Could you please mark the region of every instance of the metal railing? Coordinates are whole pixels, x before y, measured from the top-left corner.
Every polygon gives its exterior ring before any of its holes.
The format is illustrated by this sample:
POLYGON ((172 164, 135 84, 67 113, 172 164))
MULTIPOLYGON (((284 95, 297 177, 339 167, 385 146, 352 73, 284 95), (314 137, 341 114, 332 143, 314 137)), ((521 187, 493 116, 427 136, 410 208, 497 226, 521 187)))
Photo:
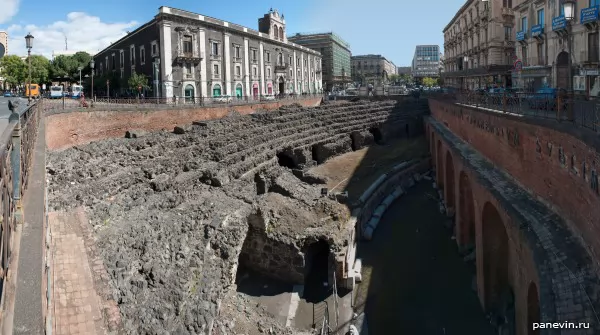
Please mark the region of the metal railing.
POLYGON ((443 100, 455 103, 498 111, 523 116, 539 118, 555 119, 564 122, 571 122, 578 126, 590 129, 596 132, 600 132, 600 100, 592 99, 584 96, 573 94, 559 94, 555 95, 549 94, 517 93, 483 93, 475 91, 458 91, 449 93, 441 93, 430 96, 438 100, 443 100))
POLYGON ((33 153, 43 105, 43 99, 19 111, 13 111, 9 118, 9 122, 0 138, 0 191, 1 195, 0 216, 0 254, 0 324, 4 321, 6 298, 6 291, 8 286, 6 282, 7 276, 13 267, 12 257, 13 235, 16 229, 16 224, 22 221, 21 206, 20 202, 28 183, 28 172, 31 165, 33 153))
POLYGON ((93 107, 97 108, 118 107, 125 107, 129 108, 134 106, 148 108, 170 106, 176 106, 184 108, 196 108, 200 106, 214 106, 212 107, 244 105, 260 103, 298 101, 317 98, 323 98, 322 94, 287 94, 283 95, 275 95, 253 96, 240 97, 234 96, 206 97, 183 97, 161 98, 148 97, 136 98, 122 98, 96 97, 94 102, 89 100, 75 99, 58 99, 54 100, 46 98, 44 106, 46 110, 55 110, 85 108, 93 107))

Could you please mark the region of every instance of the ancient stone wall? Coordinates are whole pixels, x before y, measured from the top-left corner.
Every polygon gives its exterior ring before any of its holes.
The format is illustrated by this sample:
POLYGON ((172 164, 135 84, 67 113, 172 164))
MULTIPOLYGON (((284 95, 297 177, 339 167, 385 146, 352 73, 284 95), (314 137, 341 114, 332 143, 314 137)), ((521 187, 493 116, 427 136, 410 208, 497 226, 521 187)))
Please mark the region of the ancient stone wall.
POLYGON ((276 278, 294 284, 304 284, 304 264, 304 256, 293 244, 285 243, 268 237, 265 231, 254 228, 249 230, 240 255, 240 266, 246 267, 270 277, 276 278))
POLYGON ((47 127, 46 136, 47 146, 49 150, 63 149, 74 146, 108 138, 117 138, 125 136, 125 131, 136 130, 152 131, 164 129, 171 130, 176 126, 190 124, 195 121, 209 120, 221 118, 234 111, 241 114, 249 114, 262 110, 275 110, 283 106, 297 103, 306 107, 318 106, 322 98, 312 98, 286 101, 234 106, 204 107, 195 109, 169 106, 160 109, 156 108, 139 109, 112 111, 80 111, 64 113, 57 113, 46 116, 47 127))
MULTIPOLYGON (((477 131, 468 129, 465 124, 459 129, 460 121, 453 121, 452 117, 442 118, 446 112, 438 109, 426 123, 427 138, 431 141, 432 160, 438 173, 437 184, 444 187, 446 207, 455 209, 456 235, 460 236, 472 226, 476 249, 477 290, 481 303, 487 311, 501 300, 502 290, 511 289, 515 300, 515 321, 517 334, 526 334, 530 329, 528 312, 532 306, 528 298, 531 287, 535 287, 538 306, 532 307, 540 310, 541 318, 538 322, 554 322, 568 318, 572 322, 590 322, 591 328, 581 334, 596 334, 599 330, 592 312, 600 307, 598 275, 594 272, 594 262, 575 235, 568 230, 565 220, 555 213, 535 196, 529 193, 513 179, 502 171, 502 165, 487 159, 479 149, 484 136, 477 137, 477 131), (459 135, 470 135, 470 143, 462 140, 459 135), (465 201, 473 203, 471 208, 461 205, 465 201), (457 133, 453 133, 453 126, 457 133)), ((495 149, 502 152, 502 139, 498 137, 495 149)), ((458 239, 459 246, 465 242, 458 239)), ((440 108, 433 102, 434 108, 440 108)))
POLYGON ((567 220, 569 227, 584 240, 596 260, 600 260, 600 227, 597 223, 600 217, 600 195, 598 185, 598 171, 600 163, 598 136, 588 134, 587 130, 575 128, 572 124, 560 123, 556 121, 515 117, 434 100, 430 100, 430 108, 432 117, 444 124, 457 135, 515 178, 527 189, 547 202, 567 220))

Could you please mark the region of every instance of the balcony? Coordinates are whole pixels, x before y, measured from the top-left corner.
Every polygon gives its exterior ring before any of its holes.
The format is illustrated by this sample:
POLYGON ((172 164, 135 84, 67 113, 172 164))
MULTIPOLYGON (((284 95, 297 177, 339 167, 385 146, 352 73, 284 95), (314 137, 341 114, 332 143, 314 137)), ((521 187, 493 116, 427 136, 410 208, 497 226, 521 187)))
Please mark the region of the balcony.
POLYGON ((196 64, 200 62, 203 57, 201 56, 195 55, 192 53, 186 52, 182 52, 184 53, 178 53, 177 57, 175 59, 175 63, 181 64, 184 63, 191 63, 196 64))
POLYGON ((210 60, 215 60, 220 61, 222 58, 223 57, 219 54, 210 54, 210 60))
POLYGON ((286 72, 288 70, 289 66, 289 64, 285 63, 278 63, 275 67, 275 71, 278 72, 286 72))
POLYGON ((512 8, 502 7, 502 12, 501 10, 502 15, 505 20, 513 20, 515 15, 514 16, 514 12, 512 8))

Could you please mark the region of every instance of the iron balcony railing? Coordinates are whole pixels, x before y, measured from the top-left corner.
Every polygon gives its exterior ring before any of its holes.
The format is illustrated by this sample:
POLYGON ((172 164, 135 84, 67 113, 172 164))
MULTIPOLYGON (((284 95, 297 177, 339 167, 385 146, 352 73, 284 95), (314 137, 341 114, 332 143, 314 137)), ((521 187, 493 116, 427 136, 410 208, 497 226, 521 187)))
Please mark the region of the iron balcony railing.
POLYGON ((585 96, 569 93, 550 94, 518 93, 507 92, 501 93, 484 93, 476 91, 456 91, 452 92, 435 94, 432 98, 474 107, 481 108, 528 117, 554 119, 564 122, 570 122, 577 126, 583 127, 600 133, 600 99, 590 98, 585 96))

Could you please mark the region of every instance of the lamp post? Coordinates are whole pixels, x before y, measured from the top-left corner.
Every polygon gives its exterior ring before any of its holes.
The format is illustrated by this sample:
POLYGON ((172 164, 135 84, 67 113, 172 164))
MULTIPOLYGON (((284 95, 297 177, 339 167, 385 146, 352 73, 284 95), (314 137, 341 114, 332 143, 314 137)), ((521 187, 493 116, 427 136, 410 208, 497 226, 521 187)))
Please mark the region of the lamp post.
POLYGON ((91 75, 91 102, 93 105, 94 97, 94 71, 95 63, 93 59, 90 61, 91 75))
POLYGON ((30 104, 32 99, 31 94, 31 51, 34 37, 29 33, 26 37, 25 35, 26 42, 26 46, 28 50, 28 89, 27 87, 28 95, 28 101, 30 104))
POLYGON ((81 76, 82 76, 81 72, 83 68, 84 67, 79 66, 78 68, 79 74, 79 85, 83 84, 82 83, 81 76))
POLYGON ((568 92, 571 92, 573 88, 572 83, 573 76, 572 75, 572 40, 571 42, 572 35, 572 21, 574 20, 575 0, 563 0, 564 15, 567 25, 567 44, 569 56, 568 59, 568 92))

